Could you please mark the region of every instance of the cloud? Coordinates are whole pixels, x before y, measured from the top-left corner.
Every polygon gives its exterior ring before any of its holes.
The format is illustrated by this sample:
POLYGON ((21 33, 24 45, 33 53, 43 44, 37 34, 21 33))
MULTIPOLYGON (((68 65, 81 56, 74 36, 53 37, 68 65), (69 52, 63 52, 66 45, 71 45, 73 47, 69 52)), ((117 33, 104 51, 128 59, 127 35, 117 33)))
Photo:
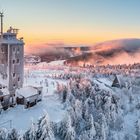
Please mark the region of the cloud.
POLYGON ((92 52, 93 52, 97 55, 102 56, 104 60, 103 63, 106 64, 130 64, 140 62, 140 39, 122 39, 120 40, 116 40, 104 42, 96 45, 92 47, 92 52))
POLYGON ((74 58, 69 59, 67 62, 75 65, 78 64, 82 64, 105 65, 109 64, 113 65, 118 64, 127 64, 140 63, 140 39, 120 39, 122 40, 117 40, 109 41, 101 43, 99 43, 91 47, 90 51, 85 55, 77 56, 74 58))
MULTIPOLYGON (((68 62, 73 63, 71 62, 78 63, 84 61, 89 64, 113 64, 125 64, 140 63, 140 39, 122 39, 118 40, 108 41, 100 43, 99 43, 91 47, 89 48, 91 48, 86 55, 86 57, 84 56, 86 52, 82 53, 80 52, 78 56, 70 58, 73 54, 73 50, 65 49, 65 47, 69 47, 73 45, 68 45, 64 43, 60 42, 56 42, 46 43, 41 45, 37 45, 33 47, 30 47, 28 51, 29 52, 33 54, 41 56, 42 60, 46 61, 47 60, 62 59, 66 59, 71 60, 68 62)), ((77 50, 74 51, 77 52, 77 50)))

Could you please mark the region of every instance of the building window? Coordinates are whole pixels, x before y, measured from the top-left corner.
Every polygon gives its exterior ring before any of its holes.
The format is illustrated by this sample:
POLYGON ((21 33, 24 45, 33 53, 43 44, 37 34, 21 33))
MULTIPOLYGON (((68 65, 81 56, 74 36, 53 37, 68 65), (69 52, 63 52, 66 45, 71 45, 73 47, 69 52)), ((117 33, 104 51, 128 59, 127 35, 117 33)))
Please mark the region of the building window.
POLYGON ((20 81, 20 77, 18 77, 18 81, 20 81))
POLYGON ((13 64, 15 64, 15 60, 13 60, 13 64))
POLYGON ((14 46, 13 49, 14 53, 16 49, 15 48, 14 46))
POLYGON ((17 74, 13 73, 13 77, 17 76, 15 75, 17 74))
POLYGON ((17 59, 17 63, 19 63, 19 59, 17 59))
POLYGON ((13 85, 14 89, 16 85, 14 83, 13 85))
POLYGON ((4 48, 2 46, 1 51, 4 52, 4 48))
POLYGON ((20 48, 18 46, 17 51, 18 52, 20 52, 20 48))

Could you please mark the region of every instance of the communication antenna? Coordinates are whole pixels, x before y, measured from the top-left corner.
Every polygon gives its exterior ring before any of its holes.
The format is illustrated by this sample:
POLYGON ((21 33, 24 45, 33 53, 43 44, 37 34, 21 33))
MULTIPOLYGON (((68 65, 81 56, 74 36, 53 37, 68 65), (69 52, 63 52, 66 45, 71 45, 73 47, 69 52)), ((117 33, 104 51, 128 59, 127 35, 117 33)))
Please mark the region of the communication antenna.
POLYGON ((3 34, 3 19, 4 15, 3 12, 0 12, 0 16, 1 24, 1 30, 0 31, 2 37, 3 34))

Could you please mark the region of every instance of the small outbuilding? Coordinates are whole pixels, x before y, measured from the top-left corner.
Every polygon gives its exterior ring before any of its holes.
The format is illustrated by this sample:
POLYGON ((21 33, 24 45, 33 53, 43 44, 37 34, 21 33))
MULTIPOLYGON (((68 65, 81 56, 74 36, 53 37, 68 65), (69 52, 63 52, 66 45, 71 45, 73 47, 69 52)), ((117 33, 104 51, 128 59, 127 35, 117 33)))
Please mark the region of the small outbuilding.
POLYGON ((115 87, 120 88, 121 86, 121 82, 119 78, 118 78, 115 74, 114 79, 112 82, 112 87, 115 87))
POLYGON ((25 105, 23 106, 26 108, 28 108, 33 106, 37 104, 37 102, 41 101, 42 99, 42 87, 38 87, 29 86, 21 88, 16 91, 17 98, 16 99, 17 104, 25 105))
POLYGON ((124 78, 120 75, 111 75, 107 77, 102 77, 97 79, 98 82, 103 83, 107 86, 110 87, 114 87, 121 88, 125 87, 126 84, 124 78))
POLYGON ((10 107, 12 107, 16 105, 15 95, 14 94, 10 94, 8 90, 9 89, 1 89, 0 92, 0 110, 3 110, 1 109, 6 110, 10 107))

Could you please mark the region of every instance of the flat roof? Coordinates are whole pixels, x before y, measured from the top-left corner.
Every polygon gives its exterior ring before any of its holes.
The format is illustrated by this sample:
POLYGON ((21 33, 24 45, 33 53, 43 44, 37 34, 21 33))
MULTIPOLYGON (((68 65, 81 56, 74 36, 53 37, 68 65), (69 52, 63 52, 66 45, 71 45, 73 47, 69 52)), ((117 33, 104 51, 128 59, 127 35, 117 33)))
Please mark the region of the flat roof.
POLYGON ((18 95, 23 96, 25 98, 29 98, 30 97, 38 94, 38 91, 36 87, 31 86, 28 86, 21 88, 16 91, 18 95))

